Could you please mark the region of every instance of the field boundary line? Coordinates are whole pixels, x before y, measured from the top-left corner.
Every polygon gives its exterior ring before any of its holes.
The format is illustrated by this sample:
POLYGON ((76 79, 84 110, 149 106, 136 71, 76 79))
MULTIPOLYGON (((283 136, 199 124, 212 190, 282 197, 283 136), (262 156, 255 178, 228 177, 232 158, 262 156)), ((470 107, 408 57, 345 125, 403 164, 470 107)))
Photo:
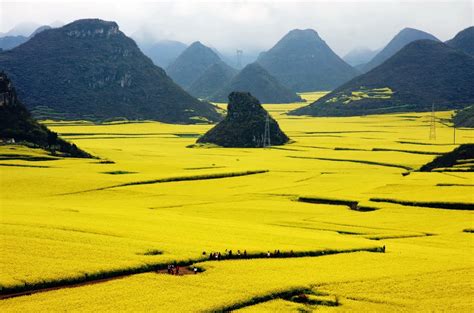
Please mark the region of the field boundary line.
POLYGON ((180 182, 187 181, 204 180, 219 179, 252 175, 266 173, 270 170, 248 170, 250 171, 237 172, 221 173, 207 174, 188 176, 179 176, 157 179, 131 182, 119 184, 103 187, 98 188, 79 191, 67 193, 57 194, 55 195, 68 195, 84 193, 95 191, 99 191, 112 189, 122 187, 153 184, 163 183, 180 182))
POLYGON ((316 160, 333 161, 345 162, 356 163, 372 165, 379 166, 392 167, 397 168, 401 168, 409 171, 414 170, 413 168, 408 166, 397 164, 379 162, 372 161, 362 160, 344 159, 334 158, 312 157, 296 156, 286 156, 290 158, 305 159, 312 159, 316 160))
POLYGON ((460 202, 451 202, 431 201, 433 202, 425 201, 399 200, 395 199, 385 198, 372 198, 369 200, 375 202, 379 202, 392 203, 407 206, 421 207, 438 209, 461 210, 474 210, 474 203, 460 202))

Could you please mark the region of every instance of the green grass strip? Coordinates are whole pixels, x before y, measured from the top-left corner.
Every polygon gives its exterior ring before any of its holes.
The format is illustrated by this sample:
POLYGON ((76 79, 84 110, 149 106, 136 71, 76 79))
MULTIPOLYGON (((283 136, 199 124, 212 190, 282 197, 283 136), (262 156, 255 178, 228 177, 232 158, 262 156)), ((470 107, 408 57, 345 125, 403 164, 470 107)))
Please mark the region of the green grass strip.
POLYGON ((255 296, 248 300, 239 303, 235 303, 227 306, 213 309, 206 312, 228 312, 247 307, 266 302, 277 299, 290 299, 295 296, 303 294, 311 294, 312 290, 308 288, 301 287, 299 288, 294 288, 282 291, 279 291, 259 296, 255 296))
POLYGON ((95 191, 99 191, 122 187, 141 185, 156 184, 160 183, 181 182, 185 181, 206 180, 227 178, 259 174, 269 172, 269 170, 249 170, 251 171, 236 172, 224 173, 206 174, 190 176, 185 176, 171 177, 151 180, 130 182, 99 188, 68 193, 58 194, 59 195, 67 195, 83 193, 95 191))
POLYGON ((287 156, 291 158, 307 159, 311 159, 329 161, 347 162, 365 164, 372 165, 389 167, 400 168, 407 170, 414 170, 411 167, 403 165, 387 163, 377 162, 373 161, 359 160, 344 159, 332 158, 312 157, 292 156, 287 156))
POLYGON ((383 202, 390 203, 399 204, 407 206, 412 206, 432 208, 440 209, 463 210, 474 210, 474 203, 452 202, 435 202, 413 201, 402 200, 383 198, 371 198, 370 201, 377 202, 383 202))

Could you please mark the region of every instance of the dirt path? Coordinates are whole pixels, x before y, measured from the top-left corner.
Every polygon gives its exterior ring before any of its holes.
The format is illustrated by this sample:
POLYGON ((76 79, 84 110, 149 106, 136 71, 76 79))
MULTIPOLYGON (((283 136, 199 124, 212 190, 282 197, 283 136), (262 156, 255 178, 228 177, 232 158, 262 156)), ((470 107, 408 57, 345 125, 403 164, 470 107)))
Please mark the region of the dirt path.
MULTIPOLYGON (((84 286, 102 283, 113 280, 120 279, 131 276, 135 275, 137 274, 127 274, 123 275, 94 280, 77 283, 72 284, 64 286, 59 286, 47 288, 20 292, 2 295, 0 295, 0 300, 22 296, 26 296, 42 292, 46 292, 60 289, 81 287, 84 286)), ((201 273, 198 270, 195 274, 193 270, 188 267, 180 267, 179 274, 168 274, 167 269, 162 269, 153 272, 160 274, 175 276, 193 275, 201 273)))
MULTIPOLYGON (((160 269, 145 270, 135 271, 122 274, 114 273, 110 273, 111 276, 106 278, 93 278, 89 277, 90 280, 74 282, 52 282, 54 283, 58 283, 58 285, 49 287, 43 286, 27 286, 32 289, 17 292, 5 290, 0 290, 0 300, 22 296, 26 296, 42 292, 46 292, 60 289, 73 288, 100 283, 106 282, 111 280, 120 279, 130 276, 145 273, 154 273, 162 275, 170 275, 166 268, 160 269)), ((283 252, 277 256, 272 256, 272 258, 287 258, 310 257, 317 257, 334 254, 359 252, 363 251, 370 252, 385 252, 385 249, 381 247, 373 247, 371 248, 352 249, 344 250, 328 250, 300 252, 283 252)), ((211 261, 209 262, 216 262, 230 260, 244 259, 243 257, 234 257, 230 258, 225 256, 220 260, 215 260, 203 259, 195 260, 180 266, 179 274, 171 276, 195 275, 203 271, 199 270, 195 274, 191 266, 195 263, 211 261)), ((245 259, 254 259, 267 258, 266 252, 246 255, 245 259)))

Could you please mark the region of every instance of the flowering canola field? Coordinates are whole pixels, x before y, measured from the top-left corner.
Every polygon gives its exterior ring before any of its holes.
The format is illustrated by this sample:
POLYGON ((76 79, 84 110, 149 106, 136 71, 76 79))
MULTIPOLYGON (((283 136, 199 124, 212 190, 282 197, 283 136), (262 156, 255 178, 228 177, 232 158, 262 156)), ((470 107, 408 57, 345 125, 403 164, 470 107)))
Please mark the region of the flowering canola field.
MULTIPOLYGON (((52 129, 100 159, 55 159, 39 150, 13 145, 0 146, 0 226, 0 285, 3 290, 34 289, 42 284, 66 285, 86 277, 106 278, 119 272, 145 272, 103 282, 0 300, 1 312, 76 311, 153 311, 176 312, 241 310, 258 312, 325 311, 449 311, 472 312, 474 307, 473 234, 463 230, 474 229, 472 212, 378 202, 370 199, 383 198, 407 201, 473 203, 473 173, 445 172, 422 173, 415 170, 439 154, 453 150, 453 131, 448 122, 451 112, 437 112, 437 139, 429 140, 429 113, 417 113, 337 118, 288 117, 285 112, 302 104, 278 105, 267 104, 266 107, 293 141, 288 145, 266 149, 191 148, 197 137, 207 131, 212 125, 174 125, 150 122, 95 125, 84 122, 44 122, 52 129), (328 251, 345 253, 320 256, 207 261, 208 252, 226 253, 226 249, 245 251, 251 256, 278 250, 300 256, 328 251), (145 269, 165 265, 176 261, 195 265, 205 271, 196 275, 174 276, 156 273, 145 269), (374 210, 359 211, 342 204, 301 202, 299 197, 352 201, 374 210), (300 303, 286 294, 308 293, 309 302, 300 303), (366 252, 371 250, 384 247, 385 253, 366 252)), ((474 133, 467 129, 457 129, 456 144, 474 142, 474 133)), ((320 93, 303 94, 314 101, 320 93)))

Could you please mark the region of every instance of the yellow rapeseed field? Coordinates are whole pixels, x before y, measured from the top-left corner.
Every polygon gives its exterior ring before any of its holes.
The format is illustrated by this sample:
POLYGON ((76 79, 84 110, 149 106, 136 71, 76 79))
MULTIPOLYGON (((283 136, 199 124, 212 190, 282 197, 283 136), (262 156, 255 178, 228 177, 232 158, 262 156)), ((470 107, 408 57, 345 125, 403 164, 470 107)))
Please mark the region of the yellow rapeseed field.
MULTIPOLYGON (((263 149, 241 149, 208 147, 190 148, 197 138, 213 125, 175 125, 152 122, 115 123, 96 125, 86 122, 44 121, 51 129, 101 159, 56 159, 39 150, 15 145, 0 146, 0 206, 0 284, 2 289, 21 290, 61 282, 65 284, 90 277, 103 278, 119 273, 145 272, 103 282, 0 300, 1 312, 101 311, 153 311, 178 312, 231 310, 262 312, 313 311, 447 311, 470 312, 474 309, 473 234, 462 230, 474 228, 472 211, 439 209, 372 201, 376 198, 410 201, 473 203, 473 174, 466 172, 443 172, 423 173, 415 171, 438 154, 453 150, 453 131, 448 120, 452 112, 437 112, 437 139, 429 140, 429 112, 341 118, 317 118, 289 116, 284 113, 301 104, 265 105, 292 141, 288 145, 263 149), (329 251, 346 253, 313 257, 207 261, 209 252, 227 253, 225 249, 256 254, 279 251, 301 255, 329 251), (196 264, 204 273, 176 277, 150 271, 175 261, 196 264), (353 201, 374 211, 352 211, 348 205, 321 204, 298 201, 299 197, 353 201), (308 304, 296 303, 287 293, 308 293, 308 304), (385 253, 349 251, 386 247, 385 253)), ((456 144, 473 142, 473 131, 459 128, 456 132, 456 144)), ((312 102, 323 93, 308 93, 301 95, 312 102)))

